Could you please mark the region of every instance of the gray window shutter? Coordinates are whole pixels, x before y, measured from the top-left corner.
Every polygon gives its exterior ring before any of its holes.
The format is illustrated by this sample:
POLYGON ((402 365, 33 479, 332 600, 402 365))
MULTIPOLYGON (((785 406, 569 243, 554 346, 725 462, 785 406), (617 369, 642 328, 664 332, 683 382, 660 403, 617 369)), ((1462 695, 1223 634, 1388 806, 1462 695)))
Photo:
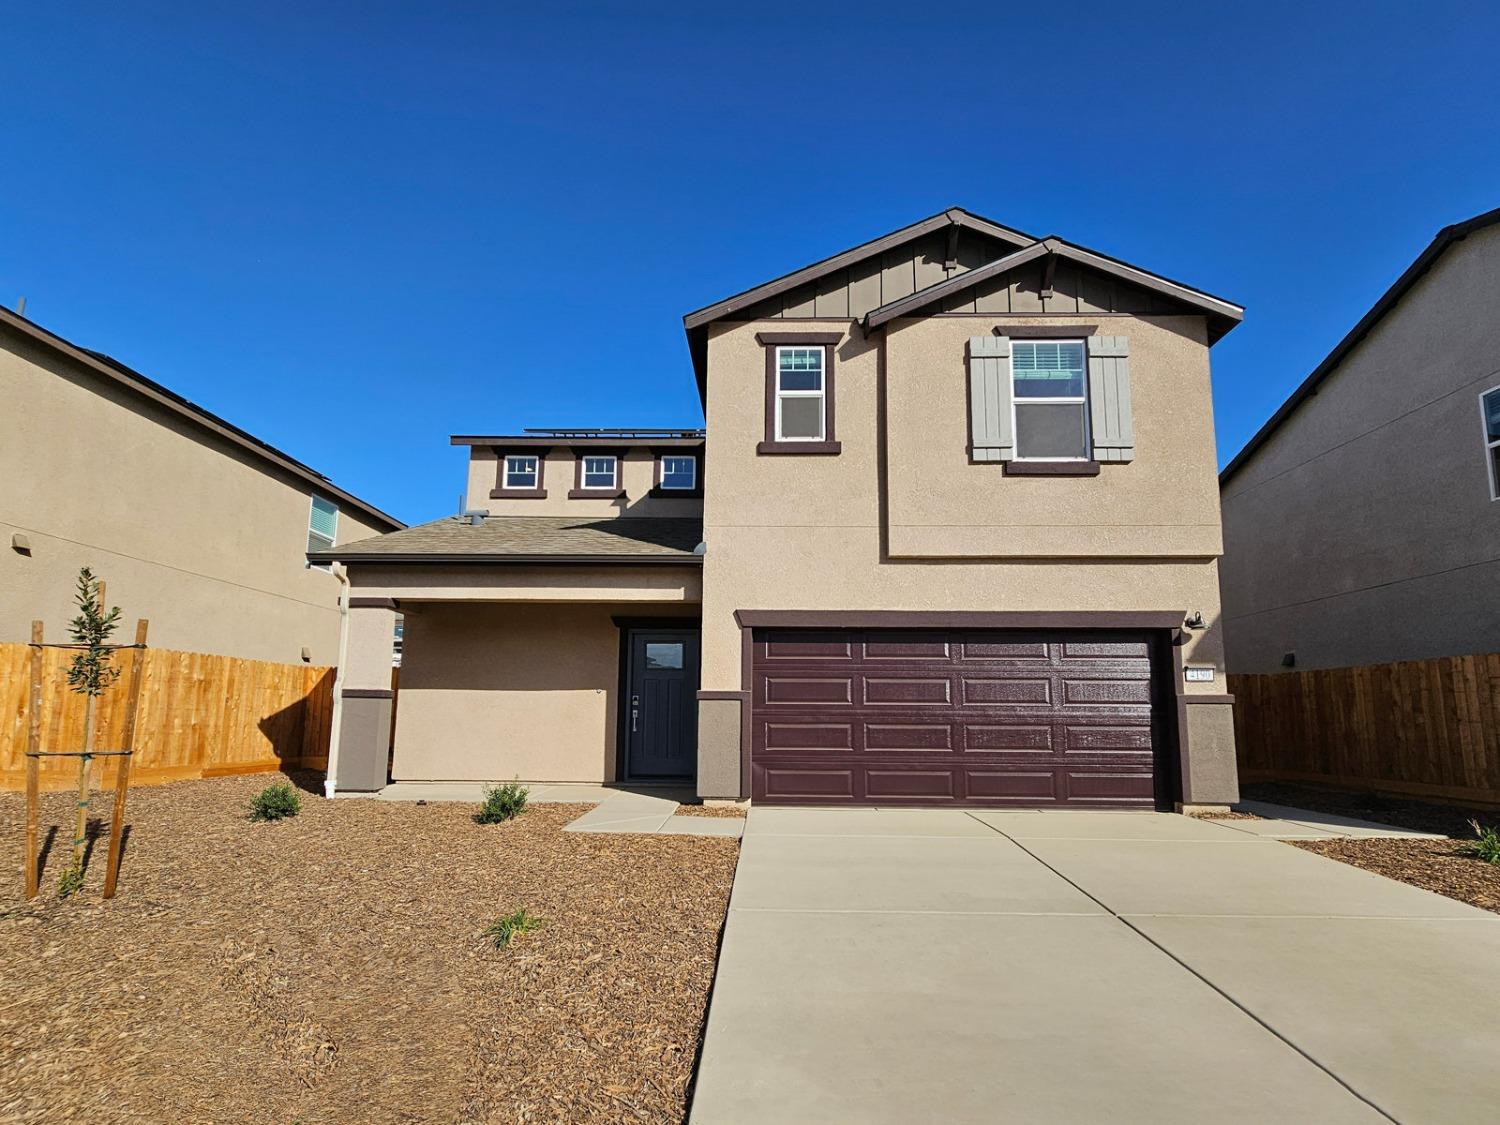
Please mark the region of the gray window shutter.
POLYGON ((1011 353, 1011 340, 1003 336, 970 337, 969 344, 970 450, 973 461, 1008 461, 1013 459, 1015 446, 1013 429, 1011 353))
POLYGON ((1094 459, 1101 462, 1130 462, 1135 456, 1127 338, 1120 336, 1089 336, 1087 340, 1089 383, 1089 401, 1094 459))

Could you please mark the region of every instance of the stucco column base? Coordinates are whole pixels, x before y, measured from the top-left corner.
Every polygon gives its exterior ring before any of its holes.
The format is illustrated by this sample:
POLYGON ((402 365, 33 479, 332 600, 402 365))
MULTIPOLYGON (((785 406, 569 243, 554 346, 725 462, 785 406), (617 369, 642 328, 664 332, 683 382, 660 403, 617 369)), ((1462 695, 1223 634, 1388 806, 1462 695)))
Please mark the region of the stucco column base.
POLYGON ((698 745, 697 794, 706 802, 737 803, 749 795, 742 792, 742 700, 723 694, 700 693, 698 707, 698 745))
POLYGON ((1239 793, 1232 704, 1227 702, 1189 703, 1186 707, 1186 729, 1184 733, 1188 750, 1187 775, 1183 780, 1182 807, 1228 806, 1239 802, 1239 793))
POLYGON ((340 711, 338 743, 331 757, 332 792, 356 791, 372 792, 386 785, 391 743, 391 727, 394 693, 391 686, 396 612, 395 603, 387 599, 368 599, 356 597, 350 599, 343 667, 340 671, 337 705, 340 711))

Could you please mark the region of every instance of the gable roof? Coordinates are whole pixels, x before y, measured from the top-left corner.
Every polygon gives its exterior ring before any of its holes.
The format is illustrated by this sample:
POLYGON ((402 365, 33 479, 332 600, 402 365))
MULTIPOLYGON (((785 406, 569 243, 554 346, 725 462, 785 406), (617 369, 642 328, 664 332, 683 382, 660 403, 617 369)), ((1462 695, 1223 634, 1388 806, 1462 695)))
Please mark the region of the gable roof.
POLYGON ((939 282, 869 312, 864 319, 865 328, 873 328, 897 318, 906 316, 1033 260, 1053 256, 1067 259, 1177 300, 1202 311, 1209 317, 1209 340, 1214 342, 1243 320, 1243 307, 1202 291, 1049 235, 1013 253, 939 282))
POLYGON ((317 492, 334 498, 378 524, 394 529, 405 528, 404 523, 335 485, 324 475, 244 430, 107 355, 69 342, 17 313, 0 307, 0 328, 8 328, 66 358, 113 383, 124 387, 246 451, 256 459, 306 482, 317 492))
POLYGON ((1009 253, 868 312, 862 321, 867 329, 910 313, 1033 260, 1054 254, 1179 301, 1203 312, 1208 317, 1210 342, 1215 342, 1243 319, 1242 306, 1098 252, 1050 236, 1040 239, 954 207, 685 315, 683 321, 701 397, 706 399, 707 327, 713 322, 744 312, 759 303, 855 265, 935 231, 960 228, 975 231, 1012 248, 1009 253))
POLYGON ((1226 465, 1219 477, 1221 489, 1272 436, 1275 432, 1300 405, 1315 394, 1321 384, 1452 245, 1478 230, 1500 223, 1500 207, 1441 229, 1433 240, 1297 388, 1281 406, 1226 465))

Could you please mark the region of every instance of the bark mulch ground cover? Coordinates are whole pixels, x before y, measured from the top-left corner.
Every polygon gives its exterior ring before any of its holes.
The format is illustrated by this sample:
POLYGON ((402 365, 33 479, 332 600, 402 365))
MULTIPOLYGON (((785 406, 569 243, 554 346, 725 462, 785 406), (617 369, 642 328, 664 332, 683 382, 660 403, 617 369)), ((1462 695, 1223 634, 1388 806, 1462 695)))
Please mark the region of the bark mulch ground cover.
POLYGON ((745 807, 733 805, 721 805, 713 806, 697 804, 680 804, 674 814, 681 815, 716 818, 726 818, 745 819, 747 811, 745 807))
POLYGON ((1209 820, 1259 820, 1264 819, 1255 813, 1231 809, 1223 812, 1194 812, 1186 814, 1193 818, 1209 820))
MULTIPOLYGON (((129 834, 118 897, 102 900, 103 844, 96 846, 83 892, 59 901, 55 881, 68 860, 64 828, 48 853, 41 898, 25 904, 20 875, 25 802, 15 793, 0 796, 0 1120, 120 1122, 674 1122, 682 1119, 737 854, 736 840, 670 835, 565 835, 559 830, 589 806, 535 805, 506 825, 476 826, 472 806, 304 798, 300 816, 273 823, 249 823, 244 804, 271 779, 262 776, 176 783, 132 792, 129 834), (544 925, 498 950, 481 933, 495 918, 521 907, 544 918, 544 925)), ((71 798, 61 793, 45 797, 42 827, 66 824, 71 798)))
POLYGON ((1447 835, 1445 840, 1349 839, 1292 842, 1298 847, 1492 911, 1500 912, 1500 868, 1463 853, 1474 837, 1472 819, 1488 826, 1500 821, 1500 813, 1491 813, 1386 794, 1346 792, 1286 783, 1256 783, 1244 787, 1244 797, 1389 824, 1406 829, 1447 835))

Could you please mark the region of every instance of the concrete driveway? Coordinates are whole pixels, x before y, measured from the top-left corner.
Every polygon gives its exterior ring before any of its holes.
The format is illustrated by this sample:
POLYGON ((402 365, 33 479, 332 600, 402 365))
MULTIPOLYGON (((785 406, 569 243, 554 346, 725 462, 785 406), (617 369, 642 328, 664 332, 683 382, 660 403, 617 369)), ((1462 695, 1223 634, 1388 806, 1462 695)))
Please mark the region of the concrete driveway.
POLYGON ((1500 917, 1231 827, 1168 814, 751 809, 713 992, 691 1119, 697 1125, 756 1122, 1367 1122, 1489 1122, 1499 1098, 1500 917))

